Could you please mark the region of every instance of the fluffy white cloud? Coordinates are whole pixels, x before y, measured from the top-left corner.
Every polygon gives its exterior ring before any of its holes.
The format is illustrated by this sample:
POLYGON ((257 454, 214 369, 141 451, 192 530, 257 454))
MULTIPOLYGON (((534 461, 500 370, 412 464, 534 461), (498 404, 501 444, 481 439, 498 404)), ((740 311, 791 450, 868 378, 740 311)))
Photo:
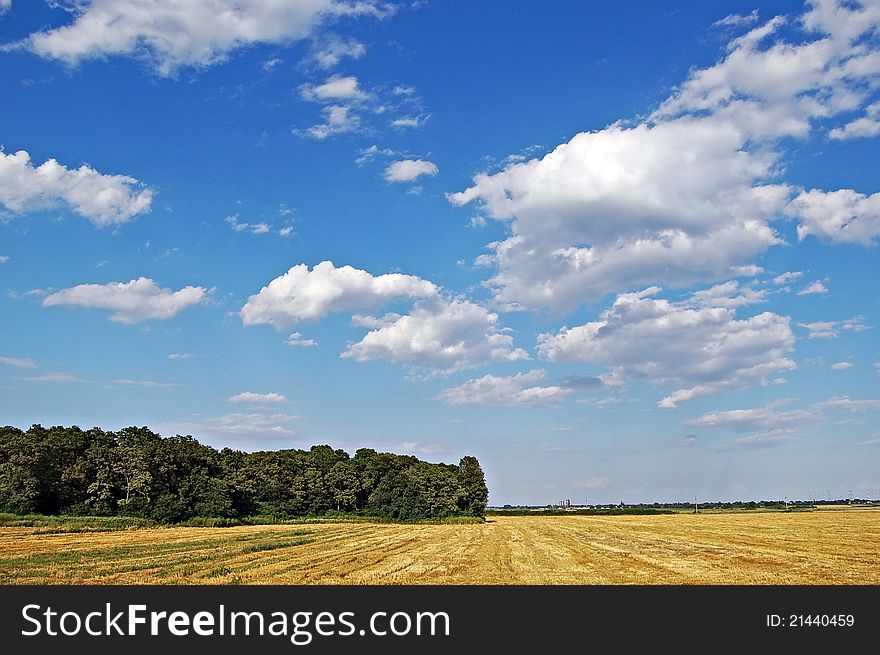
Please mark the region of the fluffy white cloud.
POLYGON ((268 393, 243 392, 226 399, 232 403, 265 404, 287 403, 287 399, 284 395, 272 392, 268 393))
POLYGON ((2 264, 7 262, 10 260, 10 256, 6 255, 2 255, 1 257, 0 255, 0 264, 2 264))
POLYGON ((360 87, 357 77, 351 76, 342 76, 334 75, 327 79, 323 84, 316 86, 306 84, 300 87, 300 93, 304 99, 321 102, 334 101, 349 101, 364 100, 370 97, 360 87))
POLYGON ((814 410, 795 410, 781 411, 777 410, 781 403, 777 402, 758 408, 721 411, 713 411, 684 423, 689 426, 716 428, 727 428, 737 431, 768 430, 787 428, 821 420, 821 416, 814 410))
POLYGON ((840 361, 842 362, 837 362, 831 365, 831 370, 844 370, 854 367, 853 363, 846 361, 840 361))
POLYGON ((295 2, 281 2, 274 0, 156 0, 146 3, 141 0, 92 0, 88 2, 69 2, 75 21, 60 27, 31 34, 24 43, 25 47, 41 56, 75 64, 82 60, 118 55, 133 55, 147 58, 160 75, 170 75, 183 66, 206 67, 225 60, 232 51, 256 43, 283 44, 308 37, 323 23, 336 17, 366 15, 382 17, 393 11, 393 6, 369 0, 346 1, 336 0, 299 0, 295 2))
POLYGON ((411 182, 423 175, 433 176, 437 175, 439 171, 437 166, 432 162, 419 159, 416 160, 408 159, 391 163, 385 170, 385 179, 390 182, 411 182))
POLYGON ((704 307, 711 307, 734 308, 759 303, 766 302, 767 290, 757 290, 749 286, 742 286, 736 281, 729 281, 722 284, 716 285, 711 288, 694 292, 691 297, 692 302, 704 307))
POLYGON ((521 406, 545 406, 559 403, 571 390, 560 386, 541 386, 537 384, 546 377, 546 370, 535 369, 526 373, 520 373, 513 376, 505 377, 486 375, 481 378, 468 380, 460 386, 445 389, 438 394, 438 399, 450 405, 468 405, 498 407, 521 406))
POLYGON ((790 272, 785 272, 780 275, 773 278, 772 283, 778 286, 785 285, 795 281, 799 279, 803 276, 803 272, 799 271, 794 271, 790 272))
POLYGON ((206 298, 206 288, 187 286, 177 291, 160 287, 151 279, 142 277, 125 283, 117 282, 102 284, 84 284, 58 291, 44 298, 41 304, 45 307, 63 305, 109 309, 114 311, 109 320, 129 324, 135 323, 148 319, 169 319, 188 307, 201 303, 206 298))
POLYGON ((415 276, 396 273, 374 276, 366 271, 347 266, 335 267, 331 261, 324 261, 314 266, 311 272, 306 264, 300 264, 292 267, 284 274, 274 279, 258 293, 251 296, 240 312, 244 325, 269 323, 280 329, 286 329, 296 323, 320 318, 332 312, 345 311, 361 311, 373 309, 396 298, 426 298, 436 295, 438 291, 434 284, 415 276))
POLYGON ((864 317, 859 316, 841 321, 819 321, 808 323, 799 323, 798 326, 805 328, 809 331, 808 339, 831 338, 836 338, 840 331, 850 331, 859 332, 871 329, 870 326, 864 325, 864 317))
POLYGON ((850 189, 827 192, 815 190, 801 192, 787 207, 786 212, 801 221, 797 228, 798 238, 802 240, 811 234, 825 243, 856 243, 867 246, 872 245, 880 234, 880 192, 867 196, 850 189))
POLYGON ((350 107, 343 105, 333 105, 322 108, 322 112, 326 122, 314 125, 305 130, 294 129, 293 133, 299 136, 310 137, 318 140, 322 140, 335 135, 352 132, 358 132, 361 128, 361 118, 350 107))
POLYGON ((611 374, 604 379, 609 384, 630 379, 645 380, 658 387, 680 387, 657 403, 660 407, 671 408, 685 400, 726 390, 767 383, 768 377, 797 367, 785 354, 793 350, 794 338, 789 325, 789 318, 766 312, 744 319, 736 319, 734 308, 703 306, 693 301, 677 303, 653 298, 661 289, 653 287, 640 292, 619 295, 609 309, 603 312, 599 320, 578 327, 564 328, 556 334, 542 333, 538 338, 538 353, 553 362, 580 362, 611 367, 611 374))
POLYGON ((514 348, 512 336, 499 325, 498 315, 477 304, 461 299, 448 300, 435 297, 417 303, 408 315, 390 314, 380 318, 368 317, 355 317, 355 324, 374 328, 358 342, 348 346, 341 356, 362 362, 379 359, 385 359, 440 375, 448 374, 458 370, 493 361, 514 361, 528 359, 527 353, 519 348, 514 348))
POLYGON ((52 158, 38 166, 34 166, 28 153, 24 149, 12 154, 5 154, 0 148, 0 204, 15 213, 50 209, 61 206, 67 206, 99 227, 103 227, 128 222, 141 213, 149 211, 153 192, 131 177, 120 175, 105 175, 84 164, 79 169, 68 169, 52 158))
POLYGON ((778 181, 781 137, 804 137, 818 119, 828 119, 866 104, 866 85, 875 85, 880 77, 880 56, 875 39, 861 38, 880 26, 880 13, 875 4, 821 2, 813 3, 801 21, 806 40, 796 44, 785 42, 776 33, 785 21, 778 17, 731 42, 726 55, 717 65, 695 71, 649 119, 633 126, 616 123, 598 131, 580 133, 541 158, 509 165, 498 173, 475 175, 472 187, 448 197, 456 205, 479 202, 489 217, 508 223, 510 236, 489 246, 491 252, 477 261, 496 269, 488 283, 498 302, 513 308, 548 308, 561 314, 588 300, 657 283, 680 286, 735 277, 753 268, 754 257, 781 241, 771 226, 798 190, 778 181))
POLYGON ((37 365, 33 360, 25 358, 16 358, 0 356, 0 364, 20 368, 26 368, 30 369, 38 367, 37 365))
POLYGON ((824 281, 814 281, 807 286, 797 292, 797 295, 801 296, 808 295, 823 295, 828 293, 829 289, 825 286, 824 281))
POLYGON ((310 338, 305 338, 300 332, 292 332, 289 336, 286 342, 289 345, 293 347, 312 347, 317 346, 317 341, 310 338))
POLYGON ((836 140, 846 140, 858 138, 868 138, 880 135, 880 103, 874 103, 866 108, 866 114, 848 123, 842 127, 832 129, 829 133, 829 137, 836 140))

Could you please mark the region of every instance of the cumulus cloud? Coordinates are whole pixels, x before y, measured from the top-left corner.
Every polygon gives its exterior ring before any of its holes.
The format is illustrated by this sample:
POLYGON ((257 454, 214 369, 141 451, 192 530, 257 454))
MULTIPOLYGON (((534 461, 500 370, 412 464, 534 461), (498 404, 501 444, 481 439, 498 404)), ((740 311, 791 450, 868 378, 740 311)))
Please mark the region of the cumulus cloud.
POLYGON ((394 11, 393 5, 371 1, 309 0, 302 2, 279 2, 271 0, 155 0, 145 5, 141 0, 93 0, 68 4, 74 18, 72 23, 31 34, 21 45, 38 55, 74 65, 83 60, 120 55, 141 57, 150 62, 158 74, 168 77, 181 67, 206 67, 223 61, 235 50, 254 44, 284 44, 308 37, 327 21, 344 16, 366 16, 383 17, 394 11))
POLYGON ((311 271, 306 264, 300 264, 292 267, 284 274, 274 279, 258 293, 251 296, 241 310, 240 315, 245 325, 272 324, 278 329, 285 329, 299 322, 318 319, 333 312, 370 310, 398 298, 427 298, 438 294, 438 288, 432 283, 415 276, 396 273, 374 276, 366 271, 347 266, 336 268, 330 260, 315 265, 311 271))
POLYGON ((18 368, 26 368, 28 369, 37 368, 37 364, 33 360, 25 358, 17 358, 0 356, 0 364, 1 364, 18 368))
POLYGON ((305 99, 318 102, 335 101, 354 101, 367 99, 369 95, 360 88, 357 77, 351 76, 344 76, 333 75, 322 84, 317 86, 307 84, 300 87, 301 96, 305 99))
POLYGON ((683 424, 690 426, 709 428, 727 428, 735 431, 770 430, 787 428, 819 421, 821 417, 819 413, 811 409, 781 411, 777 409, 782 403, 776 402, 757 408, 720 411, 709 412, 695 419, 689 420, 683 424))
POLYGON ((880 103, 874 103, 866 108, 865 115, 853 120, 842 127, 832 129, 829 133, 829 138, 837 140, 847 140, 859 138, 869 138, 880 135, 880 103))
POLYGON ((831 370, 845 370, 853 367, 853 363, 846 361, 840 361, 842 362, 837 362, 831 365, 831 370))
MULTIPOLYGON (((800 217, 800 204, 788 205, 798 190, 779 180, 781 150, 788 137, 805 137, 819 120, 831 119, 866 104, 866 85, 876 85, 880 76, 880 52, 870 34, 880 23, 878 7, 823 1, 810 4, 799 23, 804 39, 792 44, 779 35, 785 19, 774 18, 731 42, 723 59, 711 67, 693 70, 683 84, 647 119, 633 126, 618 122, 599 130, 579 133, 541 158, 511 164, 499 172, 477 174, 471 187, 448 197, 456 206, 479 202, 487 216, 507 224, 509 236, 492 244, 478 262, 495 268, 495 274, 487 283, 499 304, 522 309, 548 308, 563 314, 585 301, 654 284, 684 286, 737 277, 754 268, 754 258, 782 240, 770 225, 786 209, 800 217)), ((859 230, 857 240, 864 244, 874 228, 859 230)))
POLYGON ((58 291, 44 298, 41 304, 45 307, 63 305, 108 309, 114 311, 109 320, 128 324, 132 324, 148 319, 162 320, 172 318, 186 308, 203 302, 207 292, 204 287, 187 286, 177 291, 159 287, 152 279, 141 277, 129 282, 116 282, 104 284, 84 284, 58 291))
POLYGON ((797 228, 798 238, 802 240, 811 235, 826 243, 836 244, 843 243, 855 243, 867 246, 871 245, 880 234, 880 192, 867 196, 850 189, 827 192, 814 189, 802 192, 790 203, 786 210, 788 214, 799 219, 800 223, 797 228))
POLYGON ((286 403, 287 399, 284 395, 272 392, 266 393, 246 392, 242 392, 227 399, 228 402, 235 403, 262 404, 271 404, 286 403))
POLYGON ((828 293, 829 289, 825 286, 824 281, 815 281, 797 292, 797 295, 801 296, 806 295, 823 295, 828 293))
POLYGON ((411 182, 424 175, 433 176, 437 175, 439 171, 437 166, 432 162, 419 159, 416 160, 408 159, 392 162, 385 170, 385 179, 390 182, 411 182))
POLYGON ((12 0, 0 0, 0 16, 2 16, 5 12, 9 10, 11 6, 12 0))
POLYGON ((0 203, 14 213, 20 213, 66 207, 88 219, 97 227, 105 227, 127 222, 139 214, 149 211, 153 192, 132 177, 121 175, 104 175, 85 164, 76 169, 68 169, 52 158, 38 166, 34 166, 28 153, 24 149, 12 154, 5 154, 0 148, 0 203))
POLYGON ((10 260, 10 256, 6 255, 2 255, 1 257, 0 255, 0 264, 2 264, 7 262, 10 260))
POLYGON ((806 328, 809 332, 808 339, 835 338, 839 335, 840 331, 850 331, 859 332, 871 329, 870 327, 864 324, 864 317, 859 316, 841 321, 817 321, 809 323, 798 323, 799 327, 806 328))
POLYGON ((465 405, 497 407, 526 406, 543 406, 557 404, 572 390, 561 386, 540 386, 539 384, 546 376, 546 370, 536 369, 525 373, 521 373, 507 377, 487 375, 477 379, 472 379, 456 387, 445 389, 438 394, 438 399, 450 405, 458 406, 465 405))
POLYGON ((317 346, 317 341, 310 338, 305 338, 300 332, 292 332, 286 341, 287 344, 293 347, 312 347, 317 346))
POLYGON ((794 340, 788 318, 768 312, 737 320, 734 308, 701 305, 693 300, 676 303, 654 297, 661 289, 653 287, 640 292, 618 295, 611 307, 603 312, 599 320, 572 328, 564 327, 557 334, 545 333, 538 336, 539 356, 554 362, 579 362, 610 367, 611 373, 603 378, 606 384, 622 383, 629 379, 644 380, 659 387, 679 387, 657 404, 661 407, 674 408, 680 402, 699 396, 766 383, 769 377, 797 367, 786 355, 793 350, 794 340))
POLYGON ((341 356, 361 362, 383 359, 440 375, 490 362, 528 360, 527 352, 513 346, 513 337, 499 325, 498 315, 475 303, 462 299, 444 299, 439 297, 419 301, 407 315, 389 314, 382 317, 355 317, 355 324, 374 328, 359 341, 348 346, 341 356))
POLYGON ((322 140, 335 135, 361 131, 361 117, 348 106, 342 105, 332 105, 323 108, 322 112, 326 122, 314 125, 304 130, 294 129, 293 133, 300 136, 322 140))
POLYGON ((773 278, 772 281, 773 284, 779 286, 785 285, 795 281, 799 279, 803 276, 803 272, 799 271, 792 271, 790 272, 785 272, 780 275, 773 278))

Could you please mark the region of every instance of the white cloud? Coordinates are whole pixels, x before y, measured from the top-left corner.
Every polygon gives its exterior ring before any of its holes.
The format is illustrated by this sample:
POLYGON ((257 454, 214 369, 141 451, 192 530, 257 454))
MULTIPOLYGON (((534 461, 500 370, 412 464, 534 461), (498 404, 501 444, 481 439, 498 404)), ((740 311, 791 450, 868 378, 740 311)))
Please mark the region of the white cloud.
POLYGON ((426 298, 436 295, 438 291, 434 284, 418 277, 398 273, 374 276, 367 272, 350 266, 335 267, 331 261, 324 261, 314 266, 310 272, 306 264, 299 264, 273 280, 258 293, 251 296, 241 310, 240 314, 245 325, 269 323, 280 329, 284 329, 296 323, 320 318, 332 312, 370 310, 397 298, 426 298))
POLYGON ((778 411, 777 407, 782 403, 776 402, 758 408, 717 411, 710 412, 695 419, 685 421, 685 425, 690 426, 712 428, 728 428, 735 431, 770 430, 786 428, 793 426, 816 422, 821 420, 821 416, 814 410, 798 410, 778 411))
POLYGON ((360 131, 361 127, 360 117, 350 107, 342 105, 331 105, 322 109, 326 122, 314 125, 305 130, 294 129, 293 133, 299 136, 309 137, 319 140, 323 140, 331 136, 340 134, 360 131))
POLYGON ((28 369, 37 368, 37 364, 33 360, 25 358, 16 358, 0 356, 0 364, 1 364, 18 368, 26 368, 28 369))
POLYGON ((65 383, 81 383, 86 381, 77 376, 66 372, 50 372, 42 375, 18 378, 25 381, 36 382, 65 383))
POLYGON ((800 296, 807 295, 822 295, 827 294, 829 290, 825 285, 823 281, 815 281, 810 284, 796 293, 800 296))
POLYGON ((61 60, 72 65, 84 60, 119 55, 132 55, 147 59, 159 74, 166 76, 185 66, 205 67, 224 61, 232 51, 257 43, 283 44, 309 37, 323 23, 338 17, 367 15, 382 17, 394 11, 394 6, 366 0, 351 2, 335 0, 307 0, 295 2, 280 2, 272 0, 155 0, 146 4, 141 0, 93 0, 89 2, 69 3, 75 20, 60 27, 31 34, 24 43, 25 47, 43 57, 61 60))
POLYGON ((321 102, 358 101, 365 100, 370 96, 360 88, 357 77, 351 76, 344 76, 333 75, 322 84, 317 86, 307 84, 300 87, 300 95, 307 100, 321 102))
POLYGON ((750 14, 746 15, 730 14, 723 18, 712 23, 712 27, 739 27, 754 24, 759 18, 757 10, 753 10, 750 14))
POLYGON ((287 399, 284 395, 272 392, 267 393, 243 392, 226 399, 232 403, 265 404, 271 404, 286 403, 287 399))
POLYGON ((44 298, 42 302, 43 307, 66 305, 109 309, 114 311, 109 320, 130 324, 149 319, 169 319, 188 307, 201 303, 206 297, 206 288, 187 286, 175 292, 170 289, 158 287, 152 279, 142 277, 126 283, 118 282, 103 284, 84 284, 58 291, 44 298))
POLYGON ((293 347, 312 347, 317 346, 317 341, 310 338, 304 338, 302 334, 298 332, 291 333, 286 341, 287 344, 293 347))
POLYGON ((874 435, 874 437, 860 443, 860 445, 865 446, 880 446, 880 435, 874 435))
POLYGON ((694 292, 691 297, 691 302, 704 307, 712 307, 733 308, 766 302, 767 290, 757 290, 749 286, 742 286, 736 281, 729 281, 722 284, 716 285, 711 288, 694 292))
POLYGON ((168 355, 168 359, 173 361, 178 360, 185 360, 194 357, 194 355, 190 353, 173 353, 168 355))
POLYGON ((498 315, 477 304, 461 299, 448 300, 436 297, 417 303, 408 315, 390 314, 380 318, 355 316, 354 324, 374 328, 358 342, 348 346, 341 356, 361 362, 383 359, 440 375, 494 361, 514 361, 528 359, 526 351, 513 347, 513 337, 499 326, 498 315))
POLYGON ((867 246, 871 245, 880 234, 880 192, 867 196, 850 189, 845 189, 829 192, 814 189, 799 194, 786 209, 786 213, 799 219, 800 223, 797 228, 798 238, 802 240, 811 234, 821 241, 832 244, 847 243, 856 243, 867 246))
POLYGON ((437 175, 439 171, 436 165, 432 162, 419 159, 416 160, 408 159, 391 163, 385 170, 385 179, 390 182, 411 182, 423 175, 433 176, 437 175))
POLYGON ((246 231, 256 235, 275 233, 283 237, 289 236, 292 232, 292 227, 276 228, 264 222, 258 223, 253 223, 241 222, 238 214, 226 216, 225 220, 235 232, 241 233, 246 231))
POLYGON ((344 39, 336 35, 332 35, 315 43, 312 48, 308 61, 323 69, 330 69, 336 67, 344 58, 359 59, 367 53, 364 45, 353 38, 344 39))
POLYGON ((798 326, 805 328, 809 331, 808 339, 831 338, 836 338, 841 330, 859 332, 871 329, 870 327, 864 324, 864 317, 858 316, 853 318, 842 321, 819 321, 808 323, 799 323, 798 326))
POLYGON ((497 407, 524 406, 543 406, 557 404, 572 390, 559 386, 539 386, 538 383, 546 377, 546 370, 535 369, 526 373, 521 373, 508 377, 500 377, 492 375, 486 375, 481 378, 469 380, 459 386, 442 390, 438 396, 439 400, 454 406, 467 405, 497 407))
POLYGON ((7 262, 10 260, 10 256, 5 255, 1 255, 3 256, 0 256, 0 264, 2 264, 7 262))
POLYGON ((880 135, 880 103, 874 103, 866 108, 866 114, 846 124, 845 126, 832 129, 829 133, 829 138, 837 140, 846 140, 858 138, 869 138, 880 135))
POLYGON ((419 128, 428 120, 428 116, 421 117, 419 116, 405 116, 399 118, 393 119, 390 124, 392 127, 401 129, 410 128, 419 128))
POLYGON ((831 370, 845 370, 853 367, 853 363, 846 361, 840 361, 842 362, 837 362, 831 365, 831 370))
POLYGON ((799 279, 803 276, 803 272, 799 271, 793 271, 787 272, 773 278, 772 283, 778 286, 785 285, 795 281, 799 279))
POLYGON ((1 15, 10 9, 11 7, 12 0, 0 0, 0 15, 1 15))
POLYGON ((741 320, 735 319, 735 309, 697 305, 693 302, 672 303, 666 300, 651 298, 661 290, 653 287, 640 292, 619 295, 610 308, 602 313, 600 320, 576 327, 564 328, 555 334, 545 333, 538 336, 538 353, 553 362, 580 362, 611 367, 610 374, 602 378, 608 384, 620 384, 628 379, 645 380, 656 386, 679 388, 658 403, 659 407, 670 408, 685 400, 722 391, 767 383, 768 377, 797 367, 785 354, 793 350, 794 338, 789 325, 789 318, 766 312, 741 320))
POLYGON ((137 215, 149 211, 153 192, 132 177, 121 175, 104 175, 85 164, 76 169, 68 169, 52 158, 35 168, 27 151, 21 150, 13 154, 6 154, 0 148, 0 204, 15 213, 44 210, 65 206, 91 221, 97 228, 128 222, 137 215))
POLYGON ((819 403, 815 406, 820 409, 828 409, 852 412, 861 412, 871 410, 880 410, 880 399, 852 399, 848 396, 840 396, 819 403))
POLYGON ((776 18, 731 42, 724 58, 714 66, 693 70, 686 81, 646 120, 633 126, 616 123, 597 131, 579 133, 541 158, 512 164, 497 173, 475 175, 472 187, 448 197, 456 205, 479 202, 488 216, 507 224, 510 236, 490 245, 481 262, 495 267, 495 275, 487 282, 499 304, 524 309, 547 308, 562 314, 588 300, 657 283, 678 286, 734 278, 753 265, 754 258, 782 240, 770 226, 799 190, 778 181, 784 137, 805 137, 819 119, 827 120, 866 104, 866 86, 876 85, 880 77, 880 56, 875 39, 865 37, 880 25, 880 12, 873 4, 867 8, 826 2, 812 3, 802 19, 804 41, 786 43, 778 33, 785 20, 776 18))

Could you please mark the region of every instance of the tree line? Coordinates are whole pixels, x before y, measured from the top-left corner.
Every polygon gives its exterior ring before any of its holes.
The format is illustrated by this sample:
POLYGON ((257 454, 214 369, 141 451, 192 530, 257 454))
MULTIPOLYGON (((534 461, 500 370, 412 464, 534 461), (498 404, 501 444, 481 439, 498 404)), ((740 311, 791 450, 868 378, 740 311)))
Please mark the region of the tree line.
POLYGON ((119 515, 143 517, 169 524, 199 517, 243 518, 258 516, 281 518, 324 515, 342 512, 398 520, 485 515, 488 493, 483 472, 476 457, 464 456, 457 465, 428 463, 413 456, 377 452, 363 447, 352 458, 345 451, 325 445, 312 446, 309 451, 292 449, 248 453, 228 448, 217 450, 189 436, 162 437, 145 427, 128 427, 115 432, 95 428, 83 431, 79 426, 46 428, 36 424, 26 431, 10 426, 0 427, 0 511, 18 514, 119 515))

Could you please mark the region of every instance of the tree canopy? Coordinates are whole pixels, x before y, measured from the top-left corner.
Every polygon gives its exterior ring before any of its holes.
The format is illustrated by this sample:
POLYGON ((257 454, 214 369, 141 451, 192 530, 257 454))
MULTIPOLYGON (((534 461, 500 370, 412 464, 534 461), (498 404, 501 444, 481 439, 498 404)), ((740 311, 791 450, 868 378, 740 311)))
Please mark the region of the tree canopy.
POLYGON ((413 456, 381 453, 363 447, 353 455, 326 445, 315 445, 307 451, 293 449, 247 453, 227 448, 218 451, 189 436, 162 437, 145 427, 128 427, 116 432, 68 427, 35 425, 26 431, 10 426, 0 427, 0 511, 25 514, 127 515, 173 523, 197 517, 244 518, 263 514, 277 517, 318 516, 338 511, 397 520, 485 515, 488 493, 483 472, 475 457, 463 457, 458 465, 424 462, 413 456))

